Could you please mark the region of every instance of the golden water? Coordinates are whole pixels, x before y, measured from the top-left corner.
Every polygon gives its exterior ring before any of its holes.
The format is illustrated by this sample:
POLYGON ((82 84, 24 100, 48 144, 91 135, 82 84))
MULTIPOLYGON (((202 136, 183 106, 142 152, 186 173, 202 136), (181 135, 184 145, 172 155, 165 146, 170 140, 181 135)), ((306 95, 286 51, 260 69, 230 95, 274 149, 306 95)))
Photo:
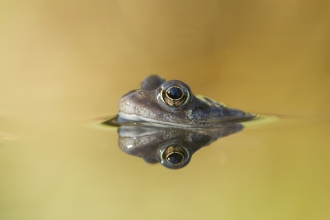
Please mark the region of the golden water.
POLYGON ((330 164, 330 85, 330 5, 328 1, 217 1, 209 0, 201 2, 191 1, 49 1, 0 1, 0 219, 241 219, 330 219, 330 176, 329 172, 330 164), (189 85, 194 93, 208 96, 234 107, 255 113, 277 116, 278 120, 246 127, 243 131, 220 140, 196 152, 188 166, 179 170, 168 170, 157 164, 151 166, 139 158, 127 155, 118 149, 116 128, 99 129, 89 125, 94 118, 104 114, 116 113, 118 99, 125 93, 139 86, 139 82, 147 75, 155 72, 169 79, 180 79, 189 85))

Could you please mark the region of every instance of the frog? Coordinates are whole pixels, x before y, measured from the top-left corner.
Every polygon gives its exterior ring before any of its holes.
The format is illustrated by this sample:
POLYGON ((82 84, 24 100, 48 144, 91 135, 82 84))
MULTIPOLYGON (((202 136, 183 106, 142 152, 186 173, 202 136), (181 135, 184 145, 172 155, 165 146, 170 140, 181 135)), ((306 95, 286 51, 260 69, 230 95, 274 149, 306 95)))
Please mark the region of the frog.
POLYGON ((140 89, 136 89, 129 92, 121 97, 118 103, 118 121, 121 122, 125 121, 136 122, 148 122, 162 125, 171 126, 188 127, 192 128, 197 127, 221 127, 223 123, 230 122, 245 121, 250 120, 256 117, 257 115, 234 108, 229 107, 208 97, 200 95, 194 95, 188 85, 182 81, 178 80, 171 80, 167 81, 159 75, 150 75, 144 79, 141 83, 140 89))

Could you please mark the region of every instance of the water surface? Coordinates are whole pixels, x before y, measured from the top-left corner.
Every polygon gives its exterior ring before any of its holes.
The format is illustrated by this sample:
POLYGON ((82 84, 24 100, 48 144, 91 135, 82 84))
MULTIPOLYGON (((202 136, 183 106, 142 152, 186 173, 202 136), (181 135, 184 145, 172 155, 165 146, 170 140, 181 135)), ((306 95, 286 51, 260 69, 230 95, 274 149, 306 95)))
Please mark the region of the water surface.
POLYGON ((330 116, 329 15, 329 4, 324 1, 258 2, 206 1, 202 3, 154 2, 100 1, 94 2, 64 2, 54 1, 27 3, 1 2, 0 39, 0 145, 0 219, 229 219, 329 219, 330 116), (274 116, 278 119, 261 124, 244 124, 244 130, 218 140, 196 152, 187 167, 176 170, 166 169, 159 164, 148 164, 139 158, 125 154, 118 146, 118 136, 115 128, 93 126, 93 118, 117 112, 117 102, 123 94, 138 87, 145 75, 156 73, 168 79, 178 79, 187 83, 194 93, 205 95, 234 107, 258 114, 274 116))

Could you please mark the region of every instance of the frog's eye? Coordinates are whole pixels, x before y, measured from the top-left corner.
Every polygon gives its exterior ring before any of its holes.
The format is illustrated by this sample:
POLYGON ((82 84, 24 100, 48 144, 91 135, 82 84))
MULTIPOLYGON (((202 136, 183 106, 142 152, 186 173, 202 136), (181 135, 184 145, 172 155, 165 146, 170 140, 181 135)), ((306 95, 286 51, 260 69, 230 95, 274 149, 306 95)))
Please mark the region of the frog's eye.
POLYGON ((184 104, 188 97, 189 96, 188 91, 183 91, 183 89, 177 86, 174 86, 170 87, 163 92, 162 97, 165 103, 170 106, 180 106, 184 104))
POLYGON ((157 92, 157 99, 162 101, 160 103, 162 107, 163 107, 168 110, 172 110, 174 106, 175 107, 182 107, 186 105, 191 99, 191 94, 189 86, 184 83, 184 82, 177 80, 172 80, 164 83, 160 86, 156 92, 157 92), (170 109, 167 107, 171 107, 170 109))

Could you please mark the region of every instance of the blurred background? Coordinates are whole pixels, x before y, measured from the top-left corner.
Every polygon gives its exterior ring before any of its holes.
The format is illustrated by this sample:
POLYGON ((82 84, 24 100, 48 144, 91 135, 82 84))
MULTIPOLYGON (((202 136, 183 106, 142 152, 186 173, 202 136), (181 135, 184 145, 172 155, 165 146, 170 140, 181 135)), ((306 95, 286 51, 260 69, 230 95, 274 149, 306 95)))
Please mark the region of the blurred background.
POLYGON ((330 61, 330 2, 321 0, 267 1, 237 1, 217 0, 195 1, 110 1, 0 1, 0 177, 0 219, 119 219, 129 218, 186 219, 329 219, 329 161, 330 61), (147 165, 142 160, 123 154, 117 146, 117 134, 115 129, 96 129, 87 125, 97 116, 117 112, 117 102, 123 94, 138 87, 142 79, 150 74, 159 74, 167 79, 178 79, 187 83, 195 94, 202 94, 240 109, 256 113, 277 116, 278 122, 247 128, 238 134, 225 138, 198 152, 187 167, 177 171, 167 170, 159 165, 147 165))

